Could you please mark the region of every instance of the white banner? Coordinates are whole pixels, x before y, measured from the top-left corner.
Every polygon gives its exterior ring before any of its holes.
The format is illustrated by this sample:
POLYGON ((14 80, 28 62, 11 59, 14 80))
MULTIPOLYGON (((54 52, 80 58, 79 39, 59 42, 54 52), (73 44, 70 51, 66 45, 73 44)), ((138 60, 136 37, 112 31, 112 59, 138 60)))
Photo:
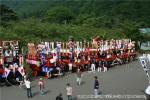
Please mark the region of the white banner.
POLYGON ((4 74, 6 78, 9 74, 10 72, 10 70, 9 69, 5 67, 4 71, 5 69, 4 74))
POLYGON ((147 54, 147 58, 150 63, 150 54, 147 54))
POLYGON ((23 77, 25 74, 25 72, 23 66, 19 66, 21 67, 18 67, 18 70, 23 77))
POLYGON ((149 70, 147 66, 146 59, 146 57, 144 55, 140 57, 139 58, 144 71, 146 72, 146 76, 148 77, 149 84, 150 82, 150 77, 148 71, 149 70))
POLYGON ((26 63, 30 64, 34 64, 38 66, 40 66, 40 62, 39 61, 26 59, 26 63))

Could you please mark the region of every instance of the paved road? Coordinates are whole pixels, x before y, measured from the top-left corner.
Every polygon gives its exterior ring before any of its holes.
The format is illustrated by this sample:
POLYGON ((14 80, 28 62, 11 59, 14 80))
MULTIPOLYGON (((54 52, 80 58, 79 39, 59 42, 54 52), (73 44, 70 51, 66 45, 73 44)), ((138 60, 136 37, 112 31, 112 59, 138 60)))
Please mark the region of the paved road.
MULTIPOLYGON (((76 83, 75 75, 73 74, 66 75, 65 77, 52 79, 45 79, 46 88, 45 89, 45 96, 40 96, 39 92, 38 91, 38 87, 37 85, 38 79, 36 79, 32 82, 32 86, 33 98, 28 99, 31 100, 55 100, 56 95, 57 95, 61 92, 62 92, 64 100, 67 100, 65 92, 65 84, 69 82, 73 88, 73 94, 74 100, 145 100, 143 99, 124 99, 126 98, 118 99, 81 99, 77 98, 77 95, 91 95, 95 92, 93 92, 94 76, 97 75, 100 82, 100 87, 103 95, 109 95, 107 94, 118 95, 144 95, 143 90, 147 87, 148 83, 147 77, 146 77, 145 73, 142 68, 139 61, 135 61, 128 64, 120 66, 116 66, 110 69, 106 72, 96 72, 95 74, 93 73, 84 72, 83 78, 83 82, 81 86, 77 86, 76 83)), ((26 91, 25 89, 21 89, 17 86, 12 86, 10 87, 4 87, 0 88, 0 100, 28 100, 27 96, 26 95, 26 91)), ((149 66, 150 68, 150 63, 149 66)))

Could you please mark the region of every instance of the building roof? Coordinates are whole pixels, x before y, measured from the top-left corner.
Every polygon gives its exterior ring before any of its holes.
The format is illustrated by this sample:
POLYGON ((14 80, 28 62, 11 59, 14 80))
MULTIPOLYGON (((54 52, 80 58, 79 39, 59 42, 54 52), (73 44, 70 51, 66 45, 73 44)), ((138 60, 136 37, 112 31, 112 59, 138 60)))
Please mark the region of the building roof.
POLYGON ((139 29, 141 33, 143 33, 150 34, 150 28, 141 28, 139 29))

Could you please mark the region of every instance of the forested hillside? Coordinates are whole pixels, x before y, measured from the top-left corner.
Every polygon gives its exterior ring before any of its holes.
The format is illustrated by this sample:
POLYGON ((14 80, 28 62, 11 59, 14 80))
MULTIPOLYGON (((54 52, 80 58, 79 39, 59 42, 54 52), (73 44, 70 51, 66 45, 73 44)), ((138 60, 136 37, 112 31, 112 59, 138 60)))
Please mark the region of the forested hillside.
POLYGON ((0 3, 8 5, 10 7, 15 11, 16 11, 19 16, 20 14, 20 17, 28 17, 30 16, 41 17, 46 14, 44 13, 48 10, 53 8, 54 7, 58 6, 62 6, 62 5, 69 8, 77 17, 87 15, 93 18, 98 18, 105 19, 109 18, 110 19, 114 19, 114 20, 118 18, 123 20, 128 19, 136 21, 140 21, 142 20, 148 23, 147 21, 150 16, 150 1, 148 0, 1 0, 2 2, 0 3), (114 17, 116 18, 111 18, 114 17))
POLYGON ((143 36, 139 33, 138 28, 145 27, 150 27, 150 0, 1 0, 1 16, 0 39, 20 39, 25 42, 29 41, 52 40, 67 40, 68 36, 71 35, 75 37, 75 39, 84 39, 82 38, 91 39, 95 35, 99 35, 106 39, 107 38, 131 38, 137 41, 137 40, 150 39, 143 36), (6 9, 12 10, 13 12, 7 10, 6 9))

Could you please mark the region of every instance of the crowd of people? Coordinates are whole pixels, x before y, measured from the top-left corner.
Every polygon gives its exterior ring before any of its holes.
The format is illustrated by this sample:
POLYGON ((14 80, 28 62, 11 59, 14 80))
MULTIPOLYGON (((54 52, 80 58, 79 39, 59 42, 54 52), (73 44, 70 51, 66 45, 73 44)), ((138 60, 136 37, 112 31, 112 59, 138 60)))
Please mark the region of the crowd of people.
MULTIPOLYGON (((26 59, 26 63, 30 64, 30 66, 33 70, 33 72, 37 70, 33 68, 38 65, 38 71, 41 73, 45 75, 49 78, 53 76, 62 76, 67 72, 75 72, 76 74, 76 81, 78 86, 80 86, 82 82, 82 72, 85 71, 91 72, 95 73, 96 71, 99 72, 104 72, 108 70, 110 68, 118 64, 120 65, 125 64, 136 59, 135 42, 134 42, 129 39, 113 40, 105 40, 101 39, 99 40, 96 36, 91 43, 86 41, 80 42, 76 42, 72 39, 69 39, 69 41, 65 43, 63 42, 42 42, 36 45, 32 43, 28 45, 28 50, 27 54, 25 58, 26 59)), ((16 81, 20 84, 19 86, 21 89, 23 85, 25 85, 27 90, 27 97, 32 99, 33 95, 32 94, 31 83, 28 77, 27 79, 25 73, 23 66, 23 56, 19 56, 17 55, 19 57, 17 62, 15 62, 9 63, 4 66, 6 66, 4 70, 5 77, 6 77, 11 73, 13 77, 12 80, 14 77, 16 81), (20 72, 17 75, 16 72, 20 72)), ((100 85, 97 75, 93 78, 95 79, 93 92, 94 92, 95 97, 100 94, 99 93, 100 85)), ((68 100, 72 100, 72 97, 73 89, 70 83, 67 83, 65 89, 68 100)), ((38 82, 39 90, 40 94, 44 97, 44 91, 45 85, 44 81, 41 77, 38 82)), ((10 52, 7 50, 5 50, 4 55, 9 58, 11 54, 16 56, 16 51, 14 53, 10 52)), ((60 93, 56 98, 56 100, 63 100, 62 93, 60 93)), ((150 58, 150 56, 149 55, 145 56, 150 58)), ((7 59, 4 59, 5 64, 7 59)), ((2 65, 1 68, 3 68, 2 65)))
MULTIPOLYGON (((31 87, 32 84, 29 78, 24 78, 23 81, 25 87, 27 91, 27 96, 28 98, 32 98, 33 97, 32 88, 31 89, 32 85, 31 87)), ((100 84, 97 76, 94 77, 94 81, 93 88, 94 86, 93 91, 93 92, 95 96, 96 99, 99 94, 100 96, 100 84)), ((69 99, 67 100, 73 100, 73 89, 70 83, 67 83, 65 89, 67 98, 69 99)), ((39 90, 41 96, 44 96, 45 94, 44 87, 45 89, 45 83, 43 79, 44 78, 40 78, 38 82, 39 90)), ((63 97, 61 92, 59 95, 57 95, 55 100, 63 100, 63 97)), ((78 69, 77 75, 77 79, 80 78, 82 77, 80 76, 79 75, 79 71, 78 69)), ((80 85, 79 81, 77 81, 77 84, 80 85)), ((80 74, 81 76, 81 73, 80 74)), ((80 81, 81 83, 81 80, 80 81)))
MULTIPOLYGON (((114 40, 101 40, 93 39, 93 41, 91 44, 88 42, 76 42, 72 39, 68 39, 70 40, 66 43, 60 42, 42 42, 36 45, 32 43, 28 45, 28 51, 27 55, 25 59, 32 60, 30 63, 33 70, 33 71, 37 71, 34 68, 36 62, 36 66, 41 70, 37 69, 49 78, 53 75, 57 75, 61 76, 65 74, 63 73, 70 72, 75 72, 76 74, 76 79, 77 85, 81 85, 82 81, 82 73, 83 71, 87 71, 95 73, 97 69, 98 72, 105 71, 103 72, 107 71, 110 67, 114 66, 117 64, 122 65, 120 64, 125 64, 135 59, 136 59, 135 44, 130 39, 114 40), (38 65, 36 61, 41 62, 38 65), (33 63, 34 65, 33 67, 32 65, 33 63), (57 72, 57 74, 55 73, 53 72, 57 72)), ((100 84, 96 75, 94 78, 95 79, 94 88, 93 90, 95 97, 100 94, 99 93, 100 84)), ((70 83, 66 83, 66 93, 68 100, 72 100, 72 96, 73 90, 70 83)), ((39 83, 40 93, 42 95, 44 95, 44 83, 42 79, 40 79, 38 85, 39 83)), ((27 89, 27 93, 28 97, 32 96, 31 91, 28 87, 28 81, 27 83, 25 82, 27 89)), ((63 100, 62 93, 60 93, 56 98, 56 100, 63 100)))
POLYGON ((32 60, 29 64, 33 65, 33 62, 35 66, 35 61, 40 62, 41 63, 37 65, 39 65, 41 69, 38 69, 38 67, 32 66, 32 70, 37 71, 36 73, 41 71, 45 73, 49 78, 53 75, 63 75, 63 72, 70 71, 74 72, 79 68, 83 71, 87 71, 92 70, 90 71, 94 72, 98 69, 98 72, 105 71, 109 70, 107 69, 117 64, 124 64, 135 59, 136 58, 135 43, 129 39, 115 40, 99 40, 94 38, 92 43, 86 41, 80 42, 76 42, 72 39, 69 39, 69 41, 64 43, 65 42, 42 42, 36 45, 32 43, 28 44, 28 52, 26 58, 27 60, 30 59, 32 60), (57 74, 52 74, 53 72, 57 72, 57 74), (35 69, 37 68, 38 70, 35 69))

